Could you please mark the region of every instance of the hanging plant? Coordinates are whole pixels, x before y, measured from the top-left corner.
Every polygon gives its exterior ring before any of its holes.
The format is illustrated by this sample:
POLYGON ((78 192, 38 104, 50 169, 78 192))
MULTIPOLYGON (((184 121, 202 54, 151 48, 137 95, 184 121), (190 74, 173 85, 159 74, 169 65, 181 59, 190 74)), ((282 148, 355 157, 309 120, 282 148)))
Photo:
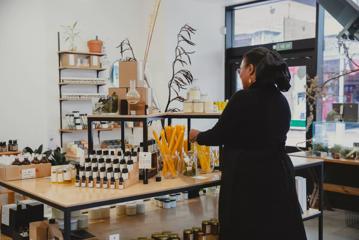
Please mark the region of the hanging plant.
POLYGON ((129 40, 130 39, 126 39, 122 41, 116 48, 120 48, 121 59, 120 57, 119 61, 137 61, 137 60, 134 53, 133 49, 129 40), (129 56, 126 55, 129 53, 129 56))
POLYGON ((191 47, 196 45, 192 40, 192 36, 196 33, 197 30, 186 24, 182 27, 177 35, 177 44, 175 50, 175 58, 172 64, 172 76, 168 84, 168 92, 169 90, 168 100, 165 108, 165 112, 176 112, 180 110, 175 107, 169 106, 175 102, 182 102, 185 100, 180 94, 181 90, 185 90, 188 86, 192 84, 193 80, 193 76, 191 72, 188 68, 192 63, 191 60, 191 55, 195 53, 195 51, 190 51, 185 49, 185 47, 191 47))

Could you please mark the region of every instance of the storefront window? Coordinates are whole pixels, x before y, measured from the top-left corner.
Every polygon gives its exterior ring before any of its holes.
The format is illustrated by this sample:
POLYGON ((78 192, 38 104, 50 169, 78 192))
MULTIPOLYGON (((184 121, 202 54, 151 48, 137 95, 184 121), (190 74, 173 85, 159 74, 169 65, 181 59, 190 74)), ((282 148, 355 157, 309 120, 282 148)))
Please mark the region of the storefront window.
POLYGON ((245 5, 236 9, 234 13, 234 24, 233 47, 237 47, 250 46, 270 43, 297 40, 302 39, 315 38, 316 20, 316 0, 274 0, 260 3, 245 5))
MULTIPOLYGON (((327 12, 325 13, 324 28, 324 49, 325 49, 323 57, 323 82, 342 73, 351 71, 359 68, 359 41, 345 41, 337 38, 338 33, 344 28, 327 12)), ((328 114, 332 109, 333 103, 359 103, 359 72, 355 72, 334 80, 329 84, 325 90, 325 95, 320 101, 322 111, 321 115, 317 118, 323 120, 329 119, 328 114)), ((356 3, 359 4, 359 0, 352 0, 356 3)))

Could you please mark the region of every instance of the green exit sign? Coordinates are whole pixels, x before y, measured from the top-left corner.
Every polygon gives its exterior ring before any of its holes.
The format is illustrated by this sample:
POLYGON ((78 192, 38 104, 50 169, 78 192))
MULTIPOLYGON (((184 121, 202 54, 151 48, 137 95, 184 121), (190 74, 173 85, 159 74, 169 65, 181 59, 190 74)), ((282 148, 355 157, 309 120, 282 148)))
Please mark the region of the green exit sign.
POLYGON ((278 43, 273 46, 273 49, 277 51, 293 50, 291 49, 293 49, 293 42, 285 42, 283 43, 278 43))

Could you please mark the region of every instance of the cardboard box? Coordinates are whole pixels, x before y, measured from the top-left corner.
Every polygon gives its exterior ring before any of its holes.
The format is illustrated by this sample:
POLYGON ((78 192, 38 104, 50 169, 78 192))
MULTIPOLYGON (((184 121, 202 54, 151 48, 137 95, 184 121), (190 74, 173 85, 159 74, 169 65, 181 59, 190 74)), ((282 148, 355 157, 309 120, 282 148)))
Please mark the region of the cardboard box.
POLYGON ((51 164, 49 163, 43 163, 39 164, 35 164, 18 166, 10 165, 11 166, 5 165, 0 165, 0 180, 10 181, 13 180, 19 180, 33 178, 38 178, 51 176, 51 164))
MULTIPOLYGON (((140 102, 144 103, 149 106, 150 106, 152 96, 151 95, 152 93, 151 88, 142 87, 138 87, 135 89, 139 92, 140 96, 140 102)), ((126 95, 129 90, 130 89, 125 87, 121 87, 119 88, 109 88, 109 92, 108 95, 111 96, 114 92, 119 96, 119 100, 126 99, 126 95)))
POLYGON ((29 239, 32 240, 48 240, 48 228, 49 226, 47 221, 36 221, 38 222, 34 222, 30 223, 29 232, 29 239))
POLYGON ((127 62, 119 62, 119 86, 122 87, 130 87, 130 81, 132 80, 136 80, 137 82, 137 62, 133 61, 129 61, 127 62))

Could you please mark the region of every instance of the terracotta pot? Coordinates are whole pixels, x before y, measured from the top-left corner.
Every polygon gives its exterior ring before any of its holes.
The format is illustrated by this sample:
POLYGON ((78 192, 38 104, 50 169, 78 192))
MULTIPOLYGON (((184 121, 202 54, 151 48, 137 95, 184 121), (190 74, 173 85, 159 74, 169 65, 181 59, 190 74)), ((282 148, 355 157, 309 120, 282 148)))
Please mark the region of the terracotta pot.
POLYGON ((102 51, 103 42, 100 40, 89 40, 87 43, 89 50, 89 52, 97 53, 101 53, 102 51))

